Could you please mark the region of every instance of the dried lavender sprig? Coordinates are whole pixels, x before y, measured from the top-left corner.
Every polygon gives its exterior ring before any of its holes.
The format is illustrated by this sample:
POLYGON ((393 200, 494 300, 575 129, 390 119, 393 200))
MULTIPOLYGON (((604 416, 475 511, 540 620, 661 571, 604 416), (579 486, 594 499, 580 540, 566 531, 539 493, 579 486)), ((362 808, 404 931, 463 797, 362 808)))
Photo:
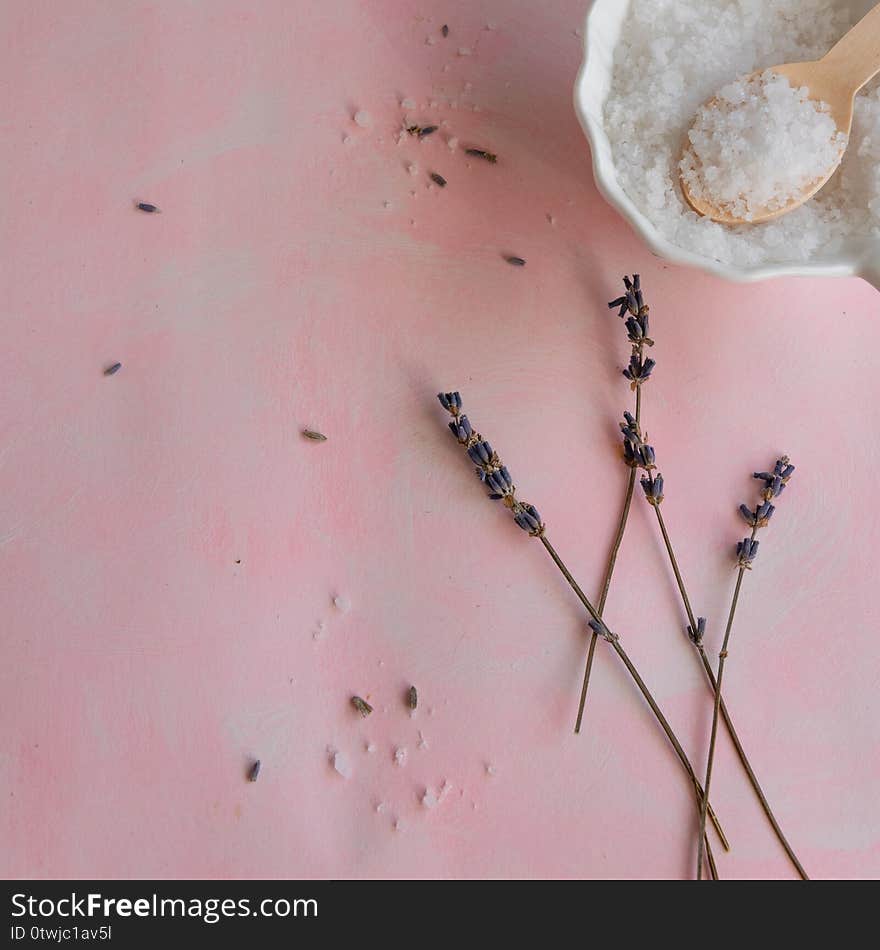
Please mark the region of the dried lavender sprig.
MULTIPOLYGON (((629 341, 633 348, 633 354, 641 360, 645 346, 654 346, 649 336, 649 308, 644 300, 639 274, 634 274, 632 278, 624 276, 623 281, 625 289, 624 295, 608 304, 609 309, 617 309, 620 317, 625 318, 629 341)), ((626 457, 627 443, 625 438, 624 445, 625 458, 631 467, 627 482, 616 534, 608 558, 602 590, 597 605, 599 616, 603 615, 620 548, 625 534, 633 497, 636 479, 635 459, 626 457)), ((591 675, 598 634, 593 630, 588 649, 575 726, 575 734, 580 732, 591 675)), ((642 388, 640 384, 633 386, 635 393, 635 416, 625 412, 626 423, 639 431, 641 414, 642 388)))
MULTIPOLYGON (((620 426, 624 441, 623 450, 624 461, 630 468, 626 500, 610 562, 600 608, 601 613, 619 547, 625 530, 637 469, 642 468, 649 476, 656 466, 656 452, 645 442, 641 428, 641 404, 642 386, 636 389, 636 416, 624 411, 624 421, 620 426)), ((646 495, 655 513, 675 577, 688 620, 687 633, 696 650, 714 699, 716 687, 715 675, 703 644, 707 620, 695 617, 662 514, 662 482, 658 491, 646 478, 646 495)), ((648 328, 648 308, 645 304, 639 276, 624 279, 625 295, 609 303, 610 309, 619 309, 619 317, 625 318, 629 339, 635 353, 643 352, 637 346, 653 345, 648 328)), ((804 869, 784 834, 759 783, 722 697, 721 714, 745 772, 773 830, 801 878, 808 879, 804 869)), ((777 465, 772 472, 754 473, 754 477, 766 482, 760 498, 766 502, 780 495, 794 469, 789 465, 777 465)), ((580 728, 596 640, 594 632, 590 644, 576 728, 576 733, 580 728)), ((745 540, 745 560, 749 568, 757 552, 758 541, 745 540)), ((768 518, 773 515, 764 511, 763 516, 768 518)))
MULTIPOLYGON (((545 524, 533 505, 518 500, 509 473, 490 444, 475 430, 461 413, 462 401, 459 392, 438 394, 440 403, 454 417, 450 427, 458 442, 466 447, 469 457, 476 463, 478 476, 491 490, 491 497, 500 498, 513 515, 516 523, 532 537, 538 537, 590 615, 594 635, 601 636, 610 643, 630 673, 654 713, 692 782, 701 816, 703 811, 701 788, 691 765, 677 737, 630 659, 619 642, 619 637, 609 629, 568 570, 545 535, 545 524)), ((729 846, 710 804, 704 809, 712 821, 726 851, 729 846)), ((706 840, 705 852, 713 877, 716 873, 710 854, 711 848, 706 840)))
MULTIPOLYGON (((736 582, 719 659, 712 724, 706 770, 705 785, 707 796, 711 783, 719 719, 722 701, 722 690, 723 676, 733 624, 745 573, 751 568, 757 554, 756 535, 761 528, 766 527, 773 512, 772 498, 778 498, 795 470, 788 457, 784 456, 777 460, 772 473, 755 473, 755 477, 764 481, 765 486, 761 494, 762 501, 752 513, 747 506, 741 506, 740 511, 752 527, 751 536, 737 544, 737 561, 738 569, 736 582)), ((697 880, 702 879, 704 844, 701 837, 698 844, 697 880)), ((701 835, 704 831, 707 812, 704 798, 701 808, 701 835)), ((804 878, 806 873, 799 867, 801 873, 804 878)))

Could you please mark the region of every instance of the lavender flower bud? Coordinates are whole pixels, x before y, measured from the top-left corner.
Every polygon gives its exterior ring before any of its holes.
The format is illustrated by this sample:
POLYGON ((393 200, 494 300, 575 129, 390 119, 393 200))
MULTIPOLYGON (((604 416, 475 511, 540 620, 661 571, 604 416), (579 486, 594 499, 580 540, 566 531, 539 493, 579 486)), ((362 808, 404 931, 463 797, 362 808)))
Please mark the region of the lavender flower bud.
POLYGON ((647 470, 649 470, 655 467, 655 452, 652 446, 642 442, 638 447, 638 455, 641 467, 647 470))
POLYGON ((689 638, 694 644, 698 646, 702 643, 706 629, 706 619, 700 616, 697 620, 697 628, 695 632, 689 624, 687 627, 687 633, 689 638))
POLYGON ((774 512, 776 507, 766 500, 757 508, 755 514, 758 527, 765 527, 768 523, 774 512))
POLYGON ((487 474, 485 478, 485 482, 492 492, 490 496, 494 501, 504 497, 515 493, 515 488, 513 484, 508 470, 505 466, 501 466, 497 471, 487 474))
POLYGON ((739 567, 750 570, 758 552, 759 542, 750 538, 746 538, 738 543, 736 550, 739 567))
POLYGON ((664 495, 663 494, 664 481, 662 475, 658 474, 654 477, 650 472, 641 478, 641 485, 644 491, 646 498, 651 505, 657 507, 662 503, 664 495))
POLYGON ((473 434, 473 430, 469 421, 466 415, 461 415, 454 421, 449 423, 449 427, 455 437, 460 444, 466 445, 473 434))
POLYGON ((613 642, 618 640, 619 638, 616 634, 612 633, 602 621, 591 618, 588 623, 593 632, 600 636, 608 642, 613 642))
POLYGON ((543 533, 544 527, 540 515, 533 505, 522 503, 514 510, 514 517, 517 524, 532 536, 538 536, 543 533))
POLYGON ((472 461, 477 465, 486 466, 490 464, 493 458, 494 453, 490 444, 485 441, 478 441, 467 449, 467 452, 472 461))
POLYGON ((438 394, 438 398, 443 408, 455 416, 459 415, 462 405, 461 395, 457 392, 443 393, 438 394))
POLYGON ((630 360, 629 366, 623 371, 623 375, 630 381, 632 390, 634 390, 648 380, 656 364, 654 360, 650 358, 643 360, 637 353, 633 353, 630 360))
POLYGON ((739 511, 746 523, 753 527, 757 526, 757 519, 755 513, 744 504, 739 505, 739 511))

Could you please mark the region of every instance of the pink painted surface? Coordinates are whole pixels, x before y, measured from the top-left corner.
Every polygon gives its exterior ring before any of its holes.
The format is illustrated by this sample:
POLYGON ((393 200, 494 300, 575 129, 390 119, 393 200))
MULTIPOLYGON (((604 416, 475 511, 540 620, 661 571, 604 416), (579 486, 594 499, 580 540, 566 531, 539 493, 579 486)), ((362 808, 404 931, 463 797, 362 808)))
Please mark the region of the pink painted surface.
MULTIPOLYGON (((0 360, 0 587, 3 620, 0 869, 5 876, 186 877, 690 876, 694 858, 692 800, 671 751, 611 652, 599 649, 584 734, 571 735, 586 639, 578 606, 543 552, 485 500, 449 434, 433 393, 454 386, 548 522, 552 539, 588 591, 596 591, 623 489, 615 422, 631 396, 618 372, 627 357, 620 322, 605 309, 622 273, 640 269, 651 301, 658 370, 646 394, 645 417, 667 480, 666 513, 698 612, 708 616, 714 653, 732 588, 730 547, 743 533, 735 505, 752 497, 751 471, 787 450, 799 467, 747 584, 725 683, 745 744, 790 837, 814 877, 880 877, 877 554, 877 293, 860 281, 800 281, 736 287, 653 260, 597 194, 569 98, 580 55, 581 0, 462 2, 45 2, 4 3, 6 110, 2 249, 4 334, 0 360), (413 119, 449 123, 426 141, 395 144, 403 96, 416 100, 413 119), (449 135, 499 152, 494 168, 446 147, 449 135), (419 798, 446 778, 453 790, 430 811, 419 798), (331 769, 328 747, 345 753, 354 773, 346 780, 331 769), (348 704, 355 691, 377 708, 362 721, 348 704), (421 706, 410 719, 402 694, 417 683, 421 706), (134 198, 158 203, 161 216, 133 211, 134 198), (304 425, 327 433, 324 445, 302 439, 304 425), (244 781, 254 756, 264 763, 258 783, 244 781), (426 188, 431 170, 448 178, 447 189, 426 188), (502 263, 503 252, 527 258, 521 271, 502 263), (369 111, 370 129, 352 123, 354 109, 369 111)), ((711 711, 649 510, 637 499, 607 611, 702 772, 711 711)), ((735 849, 719 859, 722 877, 793 876, 724 738, 712 796, 735 849)))

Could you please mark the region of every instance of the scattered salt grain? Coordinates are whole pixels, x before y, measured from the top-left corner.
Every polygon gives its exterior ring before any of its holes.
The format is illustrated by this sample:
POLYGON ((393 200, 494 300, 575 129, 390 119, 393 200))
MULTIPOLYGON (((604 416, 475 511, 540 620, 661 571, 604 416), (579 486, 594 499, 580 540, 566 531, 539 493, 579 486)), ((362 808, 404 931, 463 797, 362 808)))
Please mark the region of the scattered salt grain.
POLYGON ((381 802, 376 803, 374 807, 375 811, 380 814, 384 812, 385 808, 385 803, 380 801, 381 802))
POLYGON ((339 595, 334 596, 333 601, 334 607, 343 613, 348 612, 351 608, 351 601, 344 595, 339 595))
POLYGON ((394 752, 394 761, 396 766, 402 767, 406 764, 407 756, 407 749, 404 747, 397 747, 394 752))
POLYGON ((469 47, 459 47, 457 52, 459 56, 468 56, 472 55, 473 50, 469 47))
POLYGON ((880 89, 874 80, 857 97, 850 144, 839 171, 814 199, 789 214, 761 225, 723 226, 699 217, 684 203, 677 178, 682 141, 700 106, 733 78, 779 63, 819 60, 856 21, 859 5, 837 0, 702 0, 698 13, 693 5, 662 0, 630 0, 626 28, 614 53, 614 71, 602 122, 610 142, 617 178, 624 191, 667 241, 713 259, 741 266, 802 262, 818 256, 827 261, 848 241, 880 236, 880 177, 877 173, 877 152, 880 145, 880 89))
POLYGON ((415 100, 409 97, 407 97, 401 100, 401 107, 408 110, 413 110, 416 108, 416 104, 415 100))
POLYGON ((411 162, 406 165, 408 173, 412 176, 417 176, 419 171, 417 163, 411 162))
POLYGON ((554 215, 548 213, 546 216, 548 222, 551 226, 555 226, 556 220, 554 216, 554 215))
POLYGON ((426 39, 426 44, 431 46, 435 45, 437 41, 436 37, 429 35, 426 39))
POLYGON ((759 75, 741 77, 720 90, 715 102, 698 110, 693 127, 688 134, 690 144, 680 164, 682 177, 694 197, 735 216, 749 220, 760 208, 774 211, 783 208, 837 164, 846 146, 847 136, 838 131, 827 104, 810 100, 807 88, 794 89, 786 77, 768 70, 759 75))
POLYGON ((430 809, 436 807, 439 803, 439 799, 435 793, 430 789, 426 789, 421 798, 421 804, 425 807, 430 809))
POLYGON ((404 827, 400 819, 395 819, 392 826, 395 831, 402 832, 404 827))
POLYGON ((486 774, 491 777, 496 775, 496 769, 494 765, 488 762, 485 767, 486 774))
POLYGON ((424 736, 420 729, 418 732, 418 739, 417 748, 423 750, 427 750, 429 747, 427 741, 424 736))
POLYGON ((348 144, 351 142, 351 138, 352 137, 347 134, 343 134, 342 139, 342 143, 344 144, 348 144))
POLYGON ((456 150, 459 144, 459 139, 454 136, 447 139, 447 145, 451 151, 456 150))
POLYGON ((368 753, 373 753, 376 749, 376 745, 372 742, 368 741, 365 745, 365 751, 368 753))
POLYGON ((334 751, 331 755, 331 762, 334 769, 341 777, 347 779, 351 776, 353 771, 350 763, 344 755, 338 751, 334 751))
POLYGON ((353 117, 355 123, 362 128, 368 128, 371 124, 371 117, 369 113, 363 109, 359 109, 355 113, 353 117))

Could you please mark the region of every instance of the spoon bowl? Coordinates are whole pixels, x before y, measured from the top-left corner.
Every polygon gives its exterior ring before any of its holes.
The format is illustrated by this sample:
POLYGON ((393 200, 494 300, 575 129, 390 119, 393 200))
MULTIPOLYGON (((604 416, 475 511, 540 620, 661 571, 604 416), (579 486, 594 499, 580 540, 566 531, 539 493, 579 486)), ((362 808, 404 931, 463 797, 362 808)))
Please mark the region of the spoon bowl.
MULTIPOLYGON (((878 4, 820 60, 774 66, 769 70, 786 78, 793 89, 806 88, 809 100, 822 104, 833 120, 838 132, 849 138, 852 127, 855 98, 860 89, 880 71, 880 4, 878 4)), ((800 188, 797 194, 782 206, 750 208, 750 214, 747 218, 713 201, 711 194, 695 195, 684 177, 680 178, 682 193, 689 206, 700 215, 725 225, 754 224, 766 222, 792 211, 816 195, 832 177, 843 159, 845 149, 841 149, 835 160, 816 178, 800 188)), ((704 109, 718 109, 719 101, 716 95, 705 104, 704 109)), ((691 142, 686 135, 682 153, 684 158, 691 142)), ((757 79, 766 71, 762 70, 746 79, 757 79)))

